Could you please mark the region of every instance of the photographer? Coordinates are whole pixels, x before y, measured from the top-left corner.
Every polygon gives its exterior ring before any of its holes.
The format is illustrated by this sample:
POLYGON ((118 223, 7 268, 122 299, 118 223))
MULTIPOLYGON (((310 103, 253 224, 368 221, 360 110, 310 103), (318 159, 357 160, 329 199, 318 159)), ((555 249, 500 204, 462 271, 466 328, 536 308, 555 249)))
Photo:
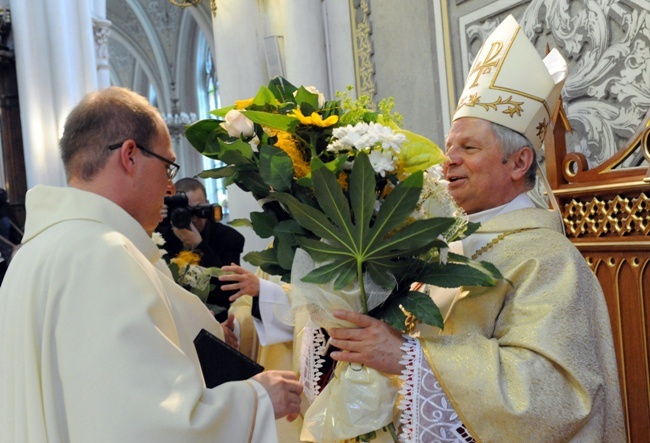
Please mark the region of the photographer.
MULTIPOLYGON (((168 209, 166 214, 163 210, 163 222, 155 229, 162 234, 165 241, 164 249, 169 253, 167 260, 176 257, 179 252, 186 250, 196 252, 201 258, 199 265, 205 267, 220 267, 234 263, 240 265, 240 256, 243 250, 244 238, 237 230, 215 220, 213 216, 203 213, 208 211, 197 211, 199 206, 208 204, 205 188, 201 182, 193 178, 184 178, 174 183, 177 193, 171 201, 178 201, 177 197, 181 193, 185 193, 187 200, 187 208, 180 208, 182 213, 193 212, 189 226, 185 227, 187 223, 183 218, 179 220, 175 218, 178 208, 174 206, 168 209)), ((207 302, 224 308, 222 312, 216 313, 217 320, 223 323, 227 318, 227 311, 230 305, 228 298, 234 291, 221 291, 221 283, 214 277, 211 283, 215 285, 215 289, 210 292, 207 302)))

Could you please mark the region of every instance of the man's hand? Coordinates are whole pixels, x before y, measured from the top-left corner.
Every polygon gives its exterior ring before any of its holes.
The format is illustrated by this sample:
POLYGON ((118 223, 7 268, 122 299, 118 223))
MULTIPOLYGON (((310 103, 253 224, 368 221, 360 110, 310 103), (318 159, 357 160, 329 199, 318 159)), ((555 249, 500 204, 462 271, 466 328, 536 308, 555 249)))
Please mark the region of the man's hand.
POLYGON ((181 242, 186 249, 192 249, 197 247, 201 243, 202 239, 201 235, 194 225, 191 223, 188 229, 180 229, 172 225, 172 231, 181 242))
POLYGON ((221 323, 224 335, 224 341, 229 345, 236 349, 240 349, 239 348, 238 338, 234 331, 235 325, 235 316, 232 314, 230 314, 227 320, 221 323))
POLYGON ((300 412, 301 395, 303 388, 302 384, 298 381, 295 374, 290 371, 284 371, 274 370, 272 371, 265 371, 254 376, 252 379, 262 384, 270 396, 274 410, 276 419, 286 416, 288 421, 294 421, 300 412))
POLYGON ((253 273, 233 263, 232 264, 221 268, 223 271, 232 272, 234 274, 226 274, 219 276, 219 281, 224 282, 231 282, 233 283, 221 285, 221 289, 225 291, 230 290, 236 290, 239 291, 229 297, 229 301, 233 302, 238 298, 244 295, 249 295, 254 297, 259 295, 260 285, 259 278, 253 273))
POLYGON ((400 332, 382 321, 369 316, 349 311, 335 310, 333 313, 334 317, 356 324, 360 328, 333 328, 328 331, 332 345, 342 350, 331 353, 331 357, 335 360, 362 364, 388 374, 400 374, 404 367, 400 362, 403 355, 401 348, 405 340, 400 332))

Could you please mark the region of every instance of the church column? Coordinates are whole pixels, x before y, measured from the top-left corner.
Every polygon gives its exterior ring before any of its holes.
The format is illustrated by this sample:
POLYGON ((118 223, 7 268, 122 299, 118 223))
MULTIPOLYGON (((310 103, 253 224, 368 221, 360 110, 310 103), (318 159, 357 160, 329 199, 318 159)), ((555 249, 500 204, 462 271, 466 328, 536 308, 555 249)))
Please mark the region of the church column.
POLYGON ((224 105, 234 103, 234 100, 246 98, 253 96, 262 84, 266 84, 268 80, 262 43, 264 24, 263 15, 258 6, 257 0, 217 0, 217 13, 213 18, 213 25, 216 51, 215 58, 220 97, 224 105))
MULTIPOLYGON (((222 106, 233 104, 235 100, 248 98, 255 95, 260 86, 268 83, 268 77, 262 42, 265 26, 264 17, 258 6, 258 0, 217 0, 217 11, 213 18, 213 25, 215 41, 215 62, 222 106)), ((260 207, 251 195, 231 185, 228 189, 228 196, 231 219, 249 218, 252 211, 261 211, 260 207)), ((269 241, 261 239, 250 229, 242 229, 240 232, 245 236, 244 256, 247 252, 263 250, 269 241)), ((243 261, 243 265, 255 270, 243 261)))
POLYGON ((86 93, 97 89, 98 85, 92 18, 93 0, 62 0, 55 2, 48 0, 11 0, 11 4, 19 90, 28 187, 38 184, 65 185, 65 177, 58 149, 58 140, 62 134, 65 118, 69 112, 86 93))
MULTIPOLYGON (((328 99, 332 98, 329 84, 322 0, 272 0, 267 2, 268 8, 280 8, 281 30, 277 32, 283 36, 286 73, 285 77, 294 85, 314 86, 325 95, 328 99)), ((277 29, 278 24, 271 24, 277 29)))

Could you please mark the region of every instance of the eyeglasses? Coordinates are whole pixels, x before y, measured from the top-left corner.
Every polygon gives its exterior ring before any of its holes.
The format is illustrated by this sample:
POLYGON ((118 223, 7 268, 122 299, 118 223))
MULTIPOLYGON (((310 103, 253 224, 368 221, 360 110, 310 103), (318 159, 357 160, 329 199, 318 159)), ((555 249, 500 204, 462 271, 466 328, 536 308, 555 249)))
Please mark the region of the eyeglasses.
MULTIPOLYGON (((169 180, 173 180, 177 174, 180 167, 180 165, 136 143, 136 147, 142 151, 166 163, 167 176, 169 180)), ((114 150, 120 148, 124 142, 120 143, 107 146, 108 150, 114 150)))

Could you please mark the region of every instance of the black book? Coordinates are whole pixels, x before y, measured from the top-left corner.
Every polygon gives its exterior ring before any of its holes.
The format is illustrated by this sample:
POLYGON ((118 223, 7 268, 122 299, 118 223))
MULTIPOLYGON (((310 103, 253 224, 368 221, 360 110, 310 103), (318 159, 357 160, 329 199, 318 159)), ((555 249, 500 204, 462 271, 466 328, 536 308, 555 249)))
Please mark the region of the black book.
POLYGON ((203 375, 207 387, 212 388, 226 382, 244 380, 249 378, 263 371, 264 367, 259 364, 223 341, 206 330, 202 329, 194 340, 194 344, 198 355, 203 375))

